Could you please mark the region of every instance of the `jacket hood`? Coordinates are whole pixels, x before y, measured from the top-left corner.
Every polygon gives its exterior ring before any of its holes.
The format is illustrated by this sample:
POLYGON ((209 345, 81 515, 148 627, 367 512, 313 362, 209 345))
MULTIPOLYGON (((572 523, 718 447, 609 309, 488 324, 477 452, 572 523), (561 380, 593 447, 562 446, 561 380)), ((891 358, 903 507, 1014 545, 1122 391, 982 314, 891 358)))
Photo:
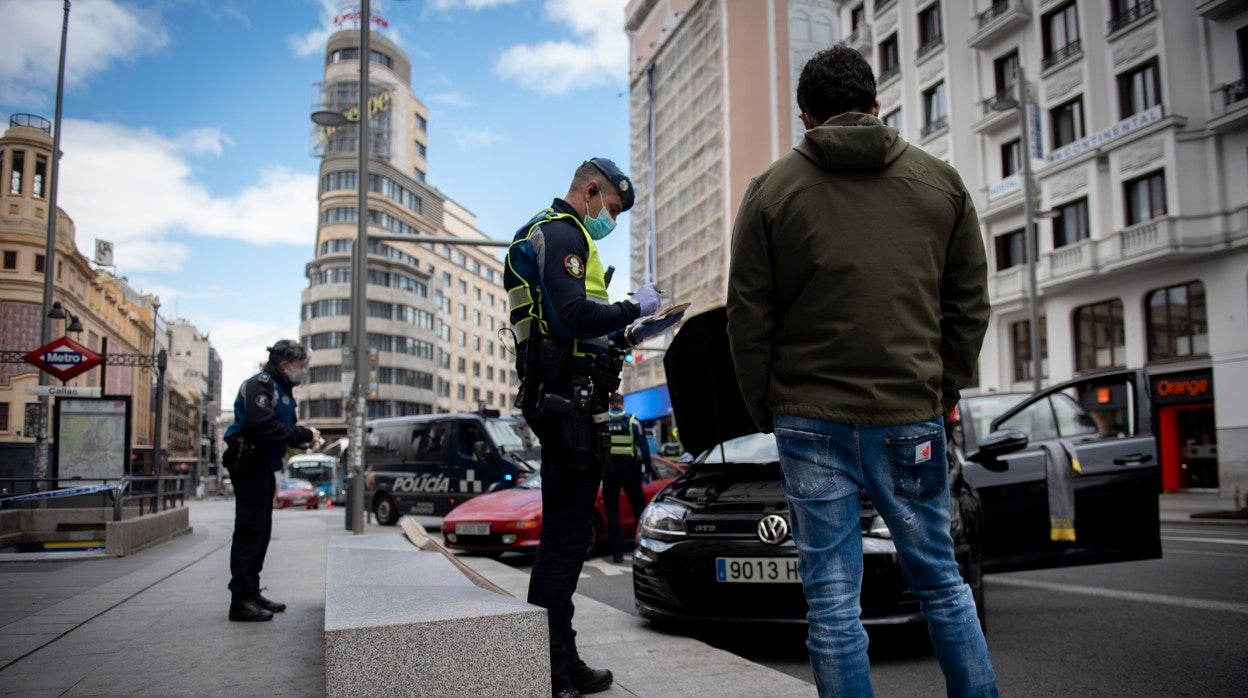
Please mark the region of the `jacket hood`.
POLYGON ((746 406, 738 385, 727 334, 727 313, 723 305, 685 320, 665 353, 664 364, 670 398, 682 445, 688 452, 697 455, 721 442, 758 431, 746 406))
POLYGON ((830 118, 822 125, 806 132, 803 141, 795 148, 799 153, 823 169, 879 169, 895 161, 908 146, 895 129, 884 125, 879 118, 868 114, 850 112, 830 118))

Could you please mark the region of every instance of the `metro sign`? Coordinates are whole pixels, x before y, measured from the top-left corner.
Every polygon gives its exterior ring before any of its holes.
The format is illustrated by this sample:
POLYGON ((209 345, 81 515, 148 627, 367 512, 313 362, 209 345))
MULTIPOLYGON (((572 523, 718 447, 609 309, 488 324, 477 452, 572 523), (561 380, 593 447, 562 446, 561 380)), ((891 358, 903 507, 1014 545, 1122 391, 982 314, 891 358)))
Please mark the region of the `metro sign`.
POLYGON ((66 337, 62 337, 51 342, 44 346, 29 353, 23 357, 25 361, 63 381, 67 381, 101 364, 103 360, 98 354, 66 337))

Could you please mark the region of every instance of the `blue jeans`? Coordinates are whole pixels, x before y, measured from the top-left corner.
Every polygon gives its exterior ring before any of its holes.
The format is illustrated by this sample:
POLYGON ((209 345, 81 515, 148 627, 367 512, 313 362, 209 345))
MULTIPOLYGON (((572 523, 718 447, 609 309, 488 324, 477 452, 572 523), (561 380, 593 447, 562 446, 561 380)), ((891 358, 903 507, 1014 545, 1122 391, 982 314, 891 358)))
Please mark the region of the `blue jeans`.
POLYGON ((849 425, 796 416, 776 415, 774 421, 794 540, 799 553, 799 570, 809 607, 808 649, 820 696, 871 696, 867 635, 861 621, 860 596, 863 568, 860 490, 864 490, 890 530, 907 586, 918 597, 950 696, 997 696, 996 681, 970 587, 961 579, 950 533, 950 504, 944 431, 940 419, 908 425, 849 425))

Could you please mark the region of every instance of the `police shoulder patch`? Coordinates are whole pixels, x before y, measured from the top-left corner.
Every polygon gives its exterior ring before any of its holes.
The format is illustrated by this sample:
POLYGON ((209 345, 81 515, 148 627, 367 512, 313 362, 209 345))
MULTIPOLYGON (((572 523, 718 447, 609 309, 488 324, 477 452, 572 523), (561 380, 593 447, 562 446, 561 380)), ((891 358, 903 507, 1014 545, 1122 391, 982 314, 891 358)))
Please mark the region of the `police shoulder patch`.
POLYGON ((569 254, 564 258, 563 265, 566 272, 574 278, 581 279, 585 277, 585 267, 583 262, 579 256, 575 254, 569 254))
POLYGON ((257 380, 262 383, 269 383, 271 379, 267 372, 263 372, 257 375, 257 380))
POLYGON ((256 405, 261 408, 268 408, 270 403, 269 395, 263 394, 259 394, 256 399, 256 405))

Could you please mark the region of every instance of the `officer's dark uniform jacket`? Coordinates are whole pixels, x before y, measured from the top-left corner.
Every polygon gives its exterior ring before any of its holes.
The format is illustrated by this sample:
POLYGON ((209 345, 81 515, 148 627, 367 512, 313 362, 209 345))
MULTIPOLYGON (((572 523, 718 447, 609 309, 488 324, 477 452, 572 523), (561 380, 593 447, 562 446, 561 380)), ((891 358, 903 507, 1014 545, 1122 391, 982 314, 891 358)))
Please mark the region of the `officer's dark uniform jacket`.
POLYGON ((287 447, 310 442, 312 438, 311 429, 297 425, 296 403, 292 393, 292 387, 282 372, 267 364, 264 371, 246 380, 240 388, 234 404, 234 422, 227 428, 224 438, 227 444, 226 464, 229 464, 240 446, 245 443, 255 449, 253 460, 267 464, 271 471, 281 470, 287 447))
POLYGON ((607 469, 611 472, 620 474, 639 475, 641 471, 635 467, 640 459, 646 472, 653 472, 648 442, 646 440, 640 423, 632 413, 621 411, 611 411, 607 430, 611 436, 610 462, 607 469))
POLYGON ((641 311, 634 302, 609 302, 604 271, 596 246, 582 224, 578 212, 565 201, 557 197, 549 208, 536 215, 517 232, 509 249, 503 281, 509 293, 510 318, 517 342, 517 370, 521 380, 520 405, 528 418, 542 411, 540 403, 543 394, 570 395, 575 377, 590 374, 597 412, 606 414, 606 398, 618 385, 621 363, 609 360, 611 336, 638 318, 641 311), (593 360, 599 362, 599 377, 595 378, 587 364, 593 360), (531 352, 540 349, 540 357, 531 352))

